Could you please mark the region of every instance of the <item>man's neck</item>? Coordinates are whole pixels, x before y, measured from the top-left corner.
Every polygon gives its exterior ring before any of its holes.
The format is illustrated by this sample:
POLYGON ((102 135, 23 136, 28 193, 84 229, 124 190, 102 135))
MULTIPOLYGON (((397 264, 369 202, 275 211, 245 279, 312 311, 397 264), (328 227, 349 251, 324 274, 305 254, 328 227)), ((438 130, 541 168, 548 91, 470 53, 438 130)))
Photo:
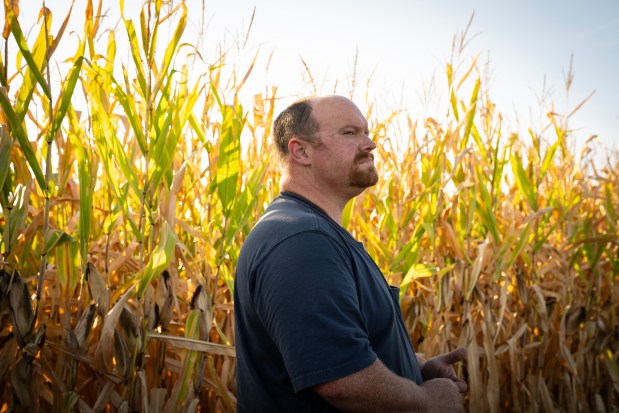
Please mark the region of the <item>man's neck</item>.
POLYGON ((303 185, 293 181, 284 175, 280 184, 280 187, 282 191, 290 192, 298 195, 313 203, 323 210, 324 210, 326 214, 336 222, 341 225, 343 210, 346 204, 346 202, 334 196, 330 196, 310 185, 303 185))

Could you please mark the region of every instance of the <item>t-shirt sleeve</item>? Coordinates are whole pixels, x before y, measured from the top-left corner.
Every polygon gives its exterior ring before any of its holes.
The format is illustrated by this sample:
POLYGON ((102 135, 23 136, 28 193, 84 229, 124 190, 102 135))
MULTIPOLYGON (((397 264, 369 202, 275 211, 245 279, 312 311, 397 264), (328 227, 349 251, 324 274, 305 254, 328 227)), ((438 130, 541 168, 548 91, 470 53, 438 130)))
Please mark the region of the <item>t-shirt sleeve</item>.
POLYGON ((360 312, 356 286, 348 254, 337 242, 327 235, 319 232, 304 232, 290 237, 273 249, 262 263, 256 276, 253 295, 254 306, 259 317, 280 351, 294 388, 297 392, 314 385, 341 378, 366 368, 378 358, 370 346, 366 325, 360 312))

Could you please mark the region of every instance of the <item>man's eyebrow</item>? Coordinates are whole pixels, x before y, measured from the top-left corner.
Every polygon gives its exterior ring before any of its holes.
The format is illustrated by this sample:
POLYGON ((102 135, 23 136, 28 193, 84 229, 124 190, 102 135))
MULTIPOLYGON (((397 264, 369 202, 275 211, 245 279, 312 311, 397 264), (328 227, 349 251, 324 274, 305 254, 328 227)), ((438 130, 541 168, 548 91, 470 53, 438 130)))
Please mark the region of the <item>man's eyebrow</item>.
POLYGON ((365 130, 369 129, 368 125, 366 124, 360 125, 362 124, 349 123, 345 123, 347 124, 343 124, 339 129, 340 130, 351 128, 357 130, 365 130))

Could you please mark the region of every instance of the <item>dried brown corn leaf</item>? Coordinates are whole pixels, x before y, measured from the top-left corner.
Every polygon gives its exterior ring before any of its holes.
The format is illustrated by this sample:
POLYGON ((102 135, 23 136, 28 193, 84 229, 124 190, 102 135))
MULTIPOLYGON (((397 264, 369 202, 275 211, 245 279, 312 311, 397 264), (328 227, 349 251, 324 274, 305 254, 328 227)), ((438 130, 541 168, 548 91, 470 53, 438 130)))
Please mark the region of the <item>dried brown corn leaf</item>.
POLYGON ((190 401, 185 410, 185 413, 194 413, 198 411, 198 408, 200 400, 196 398, 195 398, 190 401))
POLYGON ((133 352, 136 347, 136 343, 139 348, 139 341, 140 333, 138 327, 137 321, 135 315, 125 306, 122 310, 120 315, 119 320, 117 327, 117 331, 121 334, 130 352, 133 352))
POLYGON ((90 294, 98 307, 99 315, 104 316, 108 313, 110 304, 110 293, 102 276, 93 264, 88 262, 85 277, 86 278, 90 294))
POLYGON ((548 412, 552 412, 556 411, 553 401, 545 381, 543 377, 537 377, 538 390, 538 394, 541 400, 543 408, 543 411, 548 412))
POLYGON ((132 365, 131 361, 131 357, 128 346, 122 336, 116 331, 114 333, 114 351, 116 364, 116 368, 119 374, 126 380, 129 378, 131 371, 132 365))
POLYGON ((32 306, 30 295, 28 288, 17 271, 14 271, 9 288, 9 305, 14 334, 20 347, 24 347, 30 339, 35 321, 35 315, 32 306))
POLYGON ((93 325, 97 308, 96 304, 90 304, 87 309, 83 313, 75 328, 72 332, 74 333, 76 341, 77 349, 85 350, 88 344, 87 339, 93 325))
POLYGON ((499 412, 500 404, 500 379, 494 349, 494 340, 490 318, 486 318, 482 325, 483 343, 486 359, 488 376, 485 388, 488 404, 492 413, 499 412))
POLYGON ((115 384, 112 380, 107 380, 103 382, 101 390, 99 391, 97 399, 95 403, 92 408, 94 412, 104 411, 105 407, 110 401, 111 396, 113 392, 115 384))
POLYGON ((11 318, 10 311, 9 284, 10 285, 11 276, 8 272, 4 270, 0 270, 0 331, 2 331, 8 324, 11 318))
POLYGON ((612 353, 611 349, 609 347, 604 353, 604 363, 607 369, 609 377, 610 377, 615 390, 619 395, 619 367, 616 358, 612 353))
POLYGON ((604 401, 603 397, 598 393, 596 393, 594 397, 595 401, 596 411, 596 413, 606 413, 607 411, 604 401))
POLYGON ((164 331, 166 331, 170 322, 171 322, 173 315, 174 298, 172 293, 171 280, 170 274, 167 270, 163 270, 155 291, 155 310, 158 323, 157 324, 161 326, 164 331))
POLYGON ((133 403, 132 410, 136 412, 142 412, 146 411, 149 405, 148 402, 148 395, 146 374, 144 370, 139 370, 137 373, 137 377, 133 387, 133 394, 132 399, 133 403))
POLYGON ((17 411, 21 410, 25 411, 29 410, 38 411, 39 394, 40 386, 38 385, 40 381, 40 376, 34 363, 34 358, 29 355, 21 356, 11 370, 11 381, 14 400, 14 404, 13 408, 17 411))
POLYGON ((117 324, 123 309, 128 300, 136 290, 134 288, 130 287, 123 295, 114 306, 106 315, 104 319, 100 334, 100 338, 95 351, 95 360, 99 369, 105 371, 113 371, 113 365, 112 360, 114 356, 114 337, 117 324))
MULTIPOLYGON (((235 348, 231 346, 183 337, 151 333, 146 334, 148 339, 154 339, 168 343, 172 347, 194 351, 236 357, 235 348)), ((165 363, 168 363, 167 358, 165 363)))
POLYGON ((483 402, 485 390, 485 384, 481 374, 480 361, 480 351, 475 339, 475 335, 473 334, 470 336, 473 338, 467 349, 467 358, 468 382, 469 388, 468 392, 470 396, 469 411, 485 411, 483 402))
POLYGON ((16 341, 11 339, 3 343, 1 348, 0 355, 0 388, 4 384, 6 376, 9 371, 9 368, 14 364, 17 357, 18 347, 16 341))
POLYGON ((191 302, 191 308, 199 310, 201 315, 200 320, 200 329, 199 336, 201 340, 208 340, 213 320, 210 299, 202 285, 199 285, 194 292, 191 302))
POLYGON ((167 395, 167 388, 150 388, 149 406, 149 412, 158 413, 162 412, 165 402, 167 395))

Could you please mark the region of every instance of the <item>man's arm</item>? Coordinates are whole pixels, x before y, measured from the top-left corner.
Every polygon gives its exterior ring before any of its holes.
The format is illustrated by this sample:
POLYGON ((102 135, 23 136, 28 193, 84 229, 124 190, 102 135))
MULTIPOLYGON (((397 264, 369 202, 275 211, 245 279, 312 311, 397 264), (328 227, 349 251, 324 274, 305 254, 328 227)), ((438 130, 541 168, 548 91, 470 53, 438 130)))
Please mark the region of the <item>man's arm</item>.
POLYGON ((345 377, 339 379, 314 386, 314 390, 323 398, 331 404, 344 412, 445 412, 463 412, 462 400, 458 388, 452 380, 443 378, 426 381, 421 387, 409 380, 398 376, 377 360, 367 368, 345 377))
POLYGON ((426 381, 438 378, 446 378, 452 380, 459 389, 461 393, 465 393, 467 390, 467 385, 465 381, 457 377, 457 376, 452 365, 465 359, 467 352, 464 347, 459 347, 454 350, 431 358, 427 360, 423 357, 417 357, 423 379, 426 381))

